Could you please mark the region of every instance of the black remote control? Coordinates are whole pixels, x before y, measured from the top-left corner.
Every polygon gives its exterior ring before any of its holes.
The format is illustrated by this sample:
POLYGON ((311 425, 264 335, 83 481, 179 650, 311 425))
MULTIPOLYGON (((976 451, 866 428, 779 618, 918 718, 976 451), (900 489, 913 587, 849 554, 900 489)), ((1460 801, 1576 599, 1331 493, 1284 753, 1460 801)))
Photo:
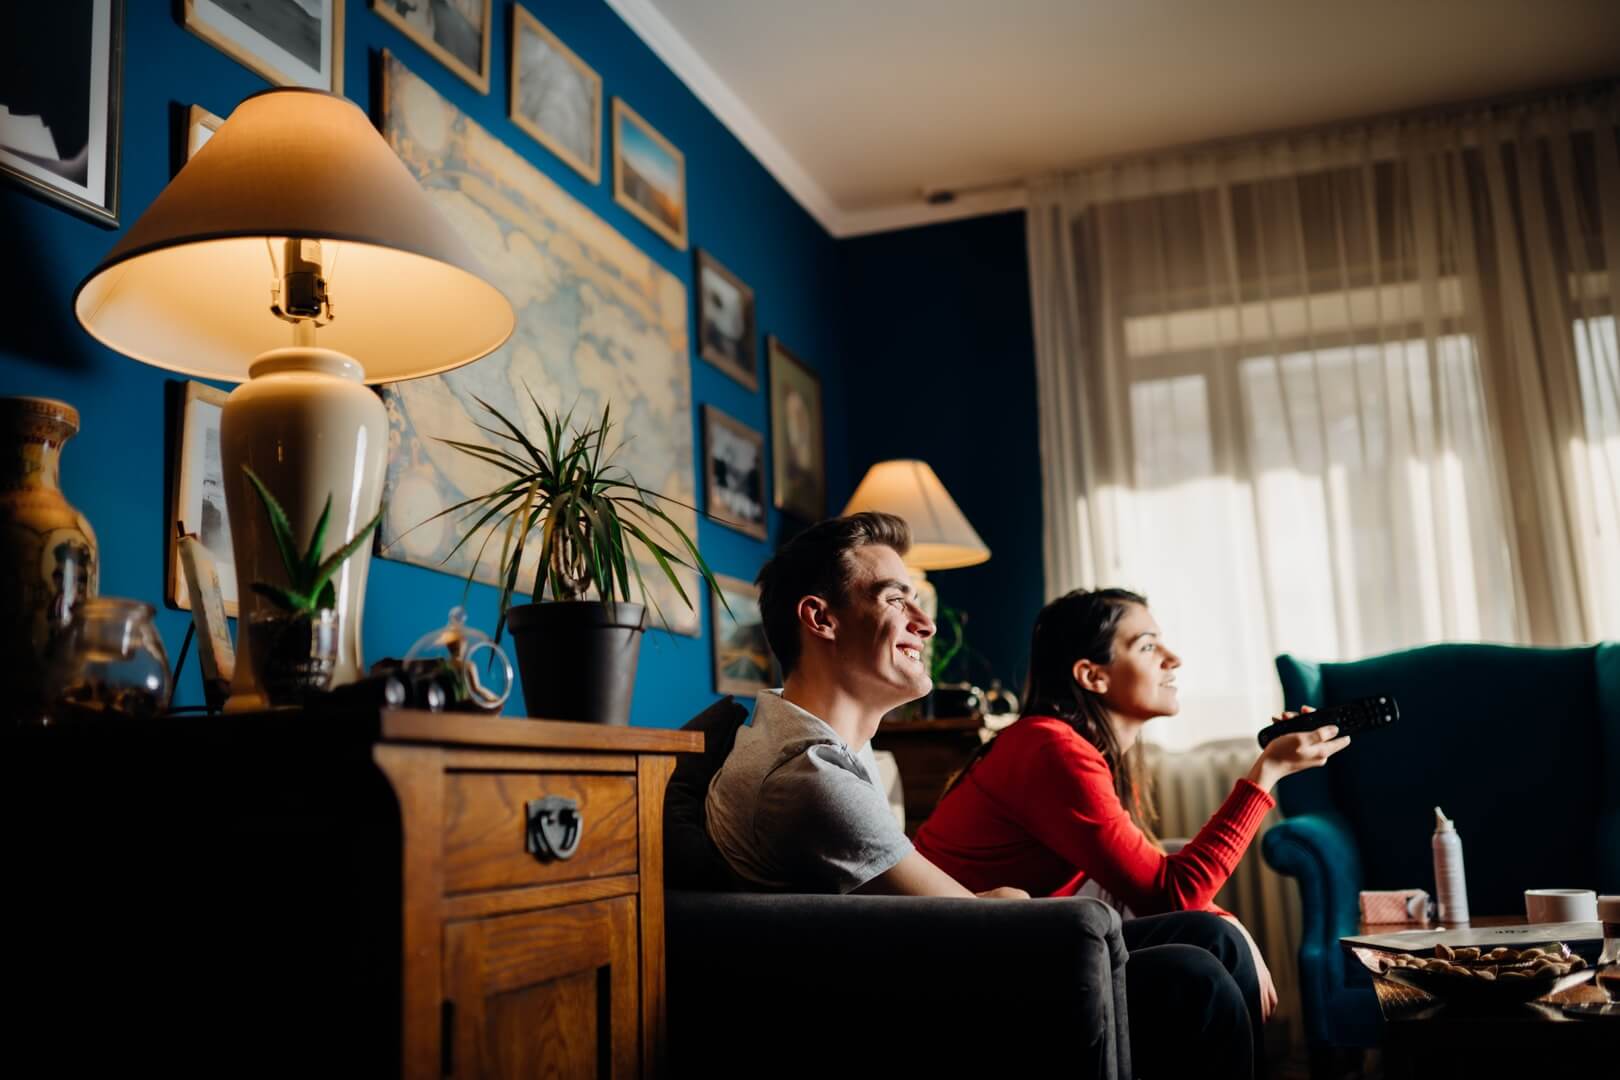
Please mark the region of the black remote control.
POLYGON ((1259 745, 1263 748, 1279 735, 1312 730, 1328 724, 1338 725, 1339 735, 1353 735, 1364 731, 1388 726, 1399 718, 1399 709, 1394 698, 1386 695, 1363 698, 1330 706, 1273 723, 1258 732, 1259 745))

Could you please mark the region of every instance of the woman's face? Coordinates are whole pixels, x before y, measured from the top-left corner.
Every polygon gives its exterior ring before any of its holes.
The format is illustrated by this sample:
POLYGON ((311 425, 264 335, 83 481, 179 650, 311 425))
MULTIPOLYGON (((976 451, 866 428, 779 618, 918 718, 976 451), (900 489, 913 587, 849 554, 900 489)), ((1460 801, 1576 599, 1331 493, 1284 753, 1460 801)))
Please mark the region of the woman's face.
POLYGON ((1145 720, 1180 712, 1174 673, 1182 661, 1162 642, 1159 625, 1145 606, 1133 604, 1128 606, 1116 629, 1112 659, 1107 665, 1098 665, 1082 659, 1075 664, 1075 676, 1080 685, 1098 694, 1111 712, 1122 718, 1145 720))

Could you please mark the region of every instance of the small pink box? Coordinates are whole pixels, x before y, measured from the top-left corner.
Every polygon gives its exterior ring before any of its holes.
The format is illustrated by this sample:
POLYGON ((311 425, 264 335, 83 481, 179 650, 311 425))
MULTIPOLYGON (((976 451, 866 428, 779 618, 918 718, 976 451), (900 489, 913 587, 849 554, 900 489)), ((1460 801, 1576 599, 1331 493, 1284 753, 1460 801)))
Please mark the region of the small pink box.
POLYGON ((1423 889, 1407 889, 1386 891, 1362 891, 1359 895, 1362 921, 1369 924, 1427 922, 1429 894, 1423 889))

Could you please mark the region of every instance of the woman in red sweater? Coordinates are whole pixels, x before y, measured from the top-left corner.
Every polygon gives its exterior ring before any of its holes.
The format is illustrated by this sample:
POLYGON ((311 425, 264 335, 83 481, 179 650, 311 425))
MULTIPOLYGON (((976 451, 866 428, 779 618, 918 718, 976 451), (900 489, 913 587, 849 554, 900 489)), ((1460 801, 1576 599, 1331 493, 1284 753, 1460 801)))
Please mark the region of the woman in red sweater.
MULTIPOLYGON (((914 844, 923 855, 972 891, 1010 884, 1037 896, 1072 896, 1090 879, 1138 917, 1180 910, 1209 910, 1241 924, 1211 902, 1237 865, 1274 801, 1269 792, 1281 777, 1321 764, 1350 741, 1332 726, 1274 739, 1195 838, 1174 854, 1166 854, 1152 832, 1153 813, 1144 778, 1139 733, 1149 720, 1179 712, 1174 676, 1181 659, 1167 648, 1143 597, 1122 589, 1071 592, 1042 609, 1034 628, 1024 708, 1019 719, 982 746, 917 833, 914 844)), ((1259 974, 1263 1015, 1268 1017, 1276 1003, 1276 989, 1251 936, 1244 931, 1259 974)))

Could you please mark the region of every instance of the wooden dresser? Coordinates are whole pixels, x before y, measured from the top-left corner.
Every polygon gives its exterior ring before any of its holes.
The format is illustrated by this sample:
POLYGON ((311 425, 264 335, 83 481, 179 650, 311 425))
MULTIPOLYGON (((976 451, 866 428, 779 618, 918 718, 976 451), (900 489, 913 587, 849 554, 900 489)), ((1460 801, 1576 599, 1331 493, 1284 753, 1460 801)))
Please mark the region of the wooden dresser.
POLYGON ((62 1068, 152 1065, 177 1075, 276 1072, 357 1076, 656 1076, 665 1068, 662 797, 678 752, 701 750, 699 733, 404 711, 338 717, 283 713, 72 730, 10 731, 0 752, 9 884, 5 901, 13 989, 26 988, 11 1064, 34 1057, 62 1068))

